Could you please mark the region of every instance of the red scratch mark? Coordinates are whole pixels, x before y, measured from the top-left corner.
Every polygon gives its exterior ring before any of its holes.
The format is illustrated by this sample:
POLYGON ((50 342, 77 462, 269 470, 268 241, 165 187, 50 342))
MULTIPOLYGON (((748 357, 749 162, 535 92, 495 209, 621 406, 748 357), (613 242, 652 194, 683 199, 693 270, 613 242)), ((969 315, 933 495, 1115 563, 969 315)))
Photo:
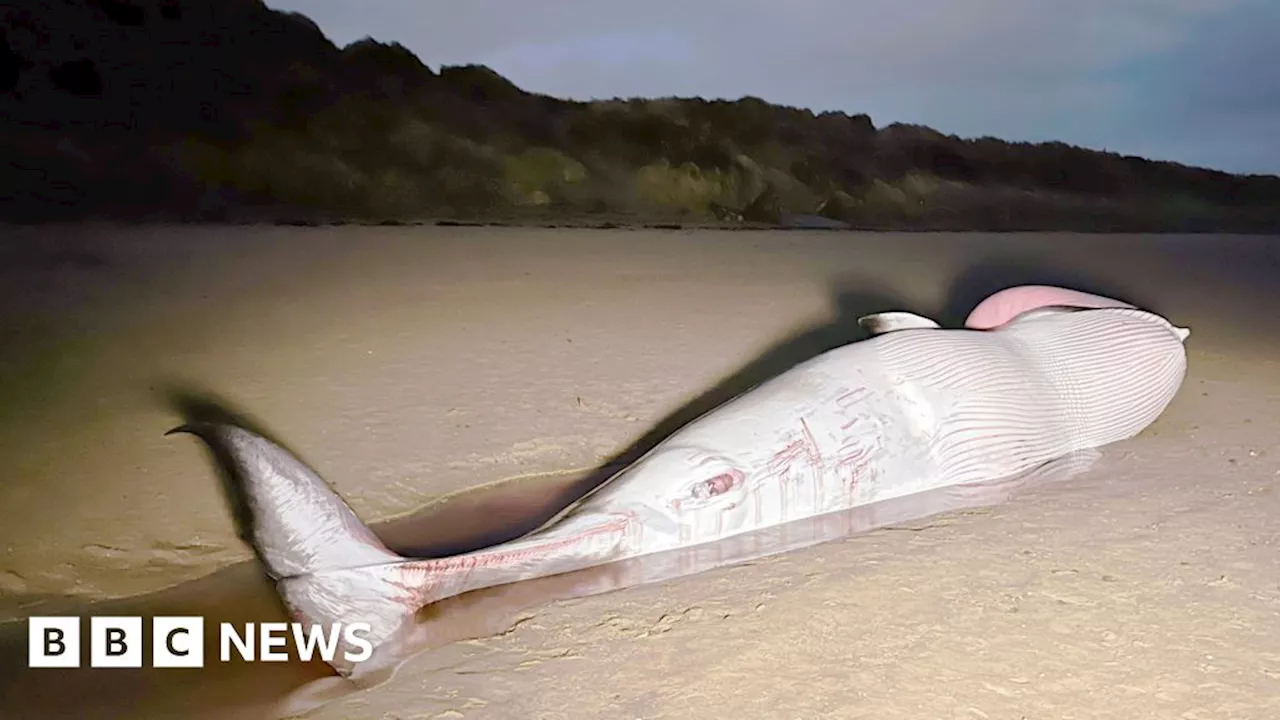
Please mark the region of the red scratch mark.
POLYGON ((842 409, 846 409, 851 406, 862 400, 869 392, 866 388, 857 388, 843 393, 835 398, 835 404, 842 409))
POLYGON ((807 460, 810 467, 819 472, 825 467, 825 462, 818 447, 816 440, 806 421, 802 417, 800 436, 788 443, 785 447, 774 454, 767 466, 770 474, 781 479, 790 472, 792 464, 802 459, 807 460))
POLYGON ((814 508, 820 506, 824 490, 824 479, 826 472, 826 463, 816 439, 804 417, 800 420, 806 444, 806 448, 811 469, 814 474, 814 483, 812 483, 813 499, 814 508))
POLYGON ((835 467, 837 471, 846 470, 856 470, 865 464, 866 459, 870 454, 870 450, 864 445, 857 443, 852 443, 842 447, 836 462, 835 467))
POLYGON ((817 472, 822 472, 825 468, 825 463, 815 438, 805 419, 800 418, 804 439, 804 447, 812 468, 817 472))
MULTIPOLYGON (((860 402, 871 392, 865 388, 858 388, 853 390, 845 392, 835 398, 834 403, 841 411, 847 411, 853 406, 860 402)), ((855 413, 852 418, 841 426, 841 430, 847 431, 860 421, 858 417, 855 413)))
POLYGON ((779 467, 797 460, 804 455, 804 439, 797 439, 791 441, 782 449, 776 452, 770 462, 770 467, 779 467))
POLYGON ((630 515, 618 514, 609 521, 567 537, 551 539, 521 548, 447 558, 435 559, 414 564, 414 570, 429 577, 459 573, 468 573, 478 568, 498 567, 530 559, 541 559, 559 550, 583 543, 594 537, 625 532, 634 518, 630 515))
POLYGON ((774 454, 767 466, 770 475, 780 480, 785 480, 785 476, 789 474, 792 463, 801 458, 804 454, 804 440, 796 440, 791 442, 782 449, 774 454))
POLYGON ((841 447, 835 466, 836 474, 844 479, 847 492, 851 495, 858 483, 865 476, 872 449, 861 443, 853 442, 841 447))
MULTIPOLYGON (((788 502, 787 483, 797 481, 795 463, 801 463, 801 469, 807 466, 814 475, 814 493, 821 496, 820 484, 824 474, 826 464, 814 435, 805 419, 800 418, 800 430, 792 435, 793 439, 784 447, 774 454, 766 466, 767 478, 777 481, 782 517, 788 517, 788 502)), ((816 497, 815 504, 821 499, 816 497)))

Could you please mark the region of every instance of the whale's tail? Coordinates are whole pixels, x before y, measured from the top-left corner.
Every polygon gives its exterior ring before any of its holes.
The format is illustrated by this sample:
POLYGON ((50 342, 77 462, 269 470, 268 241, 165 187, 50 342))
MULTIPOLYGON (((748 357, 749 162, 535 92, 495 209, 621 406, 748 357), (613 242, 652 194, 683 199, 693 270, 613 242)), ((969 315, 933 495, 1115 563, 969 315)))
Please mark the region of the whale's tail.
POLYGON ((309 635, 319 629, 324 638, 336 637, 337 650, 329 664, 346 677, 376 649, 399 635, 421 607, 430 600, 434 574, 390 550, 355 515, 348 505, 308 466, 284 448, 246 429, 225 424, 193 423, 173 429, 168 433, 187 432, 203 439, 218 460, 240 523, 241 536, 251 545, 295 621, 320 627, 305 629, 309 635), (353 634, 367 643, 353 642, 349 624, 366 623, 368 630, 357 628, 353 634))

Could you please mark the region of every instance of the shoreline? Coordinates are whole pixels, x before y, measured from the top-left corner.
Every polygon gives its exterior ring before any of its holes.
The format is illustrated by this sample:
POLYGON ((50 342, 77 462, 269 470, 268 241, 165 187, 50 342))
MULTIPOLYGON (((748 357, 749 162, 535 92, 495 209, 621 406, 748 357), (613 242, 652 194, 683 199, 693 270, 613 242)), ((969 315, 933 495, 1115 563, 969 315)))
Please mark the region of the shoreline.
POLYGON ((699 220, 628 220, 575 217, 548 219, 464 219, 445 217, 428 217, 416 219, 332 219, 290 218, 188 219, 161 216, 136 218, 118 217, 24 221, 0 219, 0 226, 25 229, 48 229, 61 227, 182 228, 229 228, 250 229, 268 227, 291 228, 507 228, 523 230, 557 229, 564 230, 674 231, 851 233, 870 234, 988 234, 1085 235, 1124 236, 1128 235, 1280 237, 1280 228, 1269 230, 1238 230, 1210 227, 1138 226, 1113 229, 1095 229, 1030 225, 986 228, 944 224, 860 225, 830 219, 828 225, 818 223, 828 219, 814 216, 799 216, 793 223, 737 222, 718 222, 699 220))

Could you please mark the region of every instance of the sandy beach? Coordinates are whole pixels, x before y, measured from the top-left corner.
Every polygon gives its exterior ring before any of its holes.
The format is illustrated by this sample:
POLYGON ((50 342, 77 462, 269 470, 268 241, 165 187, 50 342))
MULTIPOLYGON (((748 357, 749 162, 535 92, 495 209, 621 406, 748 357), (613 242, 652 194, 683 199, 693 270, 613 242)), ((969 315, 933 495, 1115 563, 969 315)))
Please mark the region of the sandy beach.
POLYGON ((311 714, 319 718, 1159 718, 1268 720, 1280 715, 1280 244, 1265 237, 905 234, 406 227, 70 227, 5 228, 0 254, 0 535, 0 715, 7 717, 274 717, 270 703, 325 672, 316 666, 162 672, 25 670, 25 617, 62 611, 102 614, 104 608, 265 620, 282 615, 233 524, 208 457, 194 440, 162 436, 186 415, 226 411, 248 419, 285 441, 396 547, 451 551, 511 537, 539 523, 572 493, 699 414, 817 352, 861 337, 855 319, 868 312, 905 308, 956 326, 979 299, 1009 284, 1050 283, 1121 297, 1190 327, 1188 380, 1164 417, 1140 437, 1104 449, 1102 462, 1080 477, 1027 490, 1008 502, 916 520, 733 567, 577 599, 572 580, 465 600, 442 645, 410 661, 389 683, 345 695, 311 714))

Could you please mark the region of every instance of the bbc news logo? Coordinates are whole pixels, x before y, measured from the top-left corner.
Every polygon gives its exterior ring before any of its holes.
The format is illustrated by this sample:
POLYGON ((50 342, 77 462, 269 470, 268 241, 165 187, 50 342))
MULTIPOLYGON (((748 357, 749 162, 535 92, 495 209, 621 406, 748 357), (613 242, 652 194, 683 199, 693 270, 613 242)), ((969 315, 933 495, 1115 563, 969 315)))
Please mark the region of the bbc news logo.
MULTIPOLYGON (((82 618, 74 616, 29 617, 28 625, 29 655, 28 666, 32 668, 76 668, 81 666, 84 645, 89 649, 89 668, 143 668, 143 650, 146 642, 143 617, 90 617, 88 640, 82 643, 82 618)), ((334 624, 327 629, 315 624, 277 622, 233 624, 224 622, 218 625, 218 661, 229 662, 236 656, 245 661, 282 662, 290 660, 290 640, 298 658, 308 662, 316 655, 330 664, 338 657, 339 639, 354 648, 341 652, 343 661, 355 663, 365 661, 372 655, 373 645, 364 635, 371 631, 368 623, 334 624)), ((156 616, 150 624, 151 668, 199 668, 205 665, 205 621, 199 616, 156 616)))

